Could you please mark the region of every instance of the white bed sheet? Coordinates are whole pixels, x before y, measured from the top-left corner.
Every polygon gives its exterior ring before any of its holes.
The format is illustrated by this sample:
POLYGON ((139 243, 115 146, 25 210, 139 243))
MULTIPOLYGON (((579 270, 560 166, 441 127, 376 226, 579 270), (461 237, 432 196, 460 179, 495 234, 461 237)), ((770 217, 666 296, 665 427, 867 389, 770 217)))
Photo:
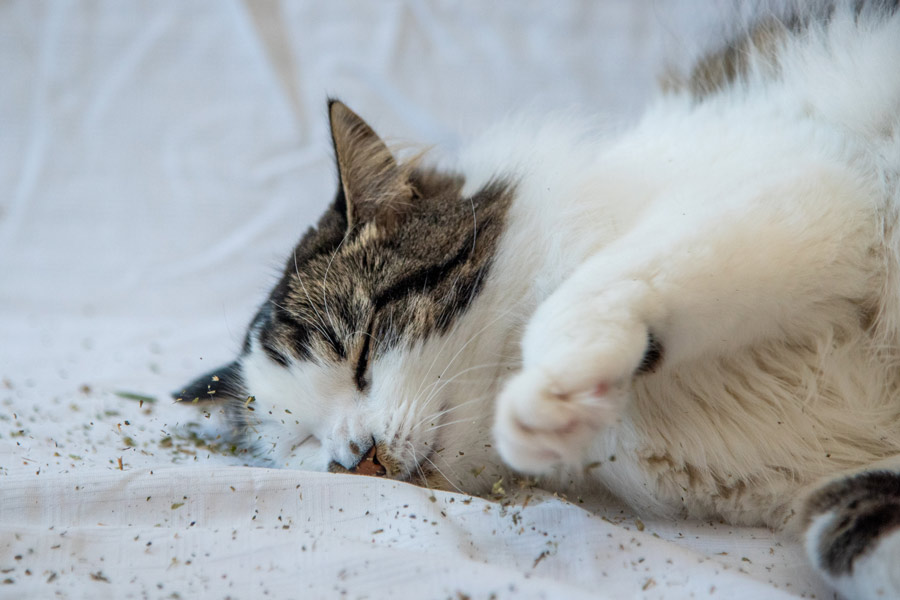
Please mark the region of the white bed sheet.
POLYGON ((95 597, 368 598, 748 598, 833 597, 804 564, 800 548, 765 530, 688 522, 641 521, 614 505, 572 502, 533 490, 513 490, 499 503, 370 478, 243 467, 241 458, 212 451, 192 436, 206 425, 200 411, 172 404, 165 393, 235 354, 254 307, 263 297, 287 251, 330 199, 334 184, 324 105, 328 94, 341 97, 389 137, 455 148, 463 138, 511 110, 583 107, 627 121, 646 103, 664 57, 693 51, 727 12, 724 2, 549 1, 545 2, 236 2, 21 2, 0 3, 0 594, 0 598, 95 597), (153 397, 155 402, 122 398, 121 390, 153 397))

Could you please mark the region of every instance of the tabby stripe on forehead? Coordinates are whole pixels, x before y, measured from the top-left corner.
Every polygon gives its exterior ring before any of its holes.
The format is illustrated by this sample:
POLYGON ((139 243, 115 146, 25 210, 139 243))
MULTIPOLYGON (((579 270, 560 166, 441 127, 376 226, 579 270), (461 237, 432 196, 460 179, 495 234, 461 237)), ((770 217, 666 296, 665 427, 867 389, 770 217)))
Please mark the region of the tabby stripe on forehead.
POLYGON ((472 237, 469 237, 462 245, 459 251, 446 262, 421 269, 399 280, 375 297, 374 304, 376 310, 417 290, 424 291, 434 287, 447 278, 454 269, 465 262, 473 247, 472 237))

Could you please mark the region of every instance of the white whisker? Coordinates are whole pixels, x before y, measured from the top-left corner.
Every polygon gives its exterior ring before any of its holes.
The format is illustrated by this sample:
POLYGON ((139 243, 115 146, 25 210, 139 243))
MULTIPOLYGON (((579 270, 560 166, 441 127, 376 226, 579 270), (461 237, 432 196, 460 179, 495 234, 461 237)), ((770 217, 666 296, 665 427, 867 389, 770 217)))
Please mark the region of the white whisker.
POLYGON ((473 239, 472 252, 474 252, 476 248, 477 232, 477 224, 476 209, 472 197, 469 198, 472 209, 473 223, 473 239))
POLYGON ((465 369, 445 380, 438 379, 431 384, 432 391, 429 394, 423 404, 423 408, 428 406, 431 400, 448 385, 459 377, 471 371, 486 368, 493 368, 501 366, 505 364, 504 362, 499 362, 497 363, 491 363, 473 366, 465 369))
POLYGON ((496 322, 512 311, 513 307, 510 307, 503 311, 496 317, 490 321, 470 337, 458 350, 451 359, 437 378, 439 380, 445 375, 447 371, 453 364, 464 350, 471 343, 480 335, 496 322))
POLYGON ((293 255, 293 260, 296 274, 298 281, 303 289, 303 290, 310 305, 318 318, 320 326, 316 328, 325 336, 324 326, 326 325, 321 315, 312 301, 310 295, 302 277, 301 277, 297 263, 296 252, 293 255))
POLYGON ((446 422, 448 423, 443 423, 433 426, 425 431, 428 432, 448 426, 465 422, 477 423, 479 419, 474 419, 470 417, 461 419, 454 421, 446 422))
POLYGON ((463 402, 455 406, 427 416, 420 421, 410 429, 411 431, 417 429, 424 423, 429 420, 434 421, 438 420, 445 415, 460 408, 464 407, 476 402, 484 400, 486 396, 482 395, 463 402))
POLYGON ((492 325, 512 311, 513 307, 510 307, 504 311, 471 336, 469 340, 460 348, 439 376, 439 378, 443 376, 463 350, 482 333, 488 329, 492 325))
MULTIPOLYGON (((459 493, 464 494, 465 492, 455 485, 451 479, 447 477, 428 456, 423 456, 424 459, 429 462, 436 471, 459 493)), ((448 470, 451 470, 448 464, 447 466, 448 470)))
MULTIPOLYGON (((452 336, 446 335, 441 347, 435 356, 432 362, 423 376, 419 386, 414 396, 417 401, 423 388, 428 380, 432 370, 437 361, 443 354, 449 341, 452 336)), ((459 280, 461 273, 457 275, 451 288, 454 287, 459 280)))
POLYGON ((407 443, 413 456, 413 460, 415 467, 419 474, 426 489, 431 489, 428 483, 427 478, 424 473, 418 460, 414 445, 410 442, 407 443))
POLYGON ((376 346, 381 343, 381 340, 376 337, 368 331, 360 330, 356 330, 351 333, 349 337, 353 337, 360 334, 367 336, 376 343, 376 346))
MULTIPOLYGON (((269 303, 275 306, 283 311, 287 314, 290 315, 291 313, 287 308, 277 303, 273 300, 269 299, 269 303)), ((313 327, 314 327, 324 334, 324 333, 320 327, 314 323, 312 323, 313 327)))
POLYGON ((328 306, 326 290, 327 290, 327 279, 330 268, 340 249, 350 234, 351 230, 348 230, 332 254, 323 276, 322 289, 322 294, 325 313, 333 330, 337 331, 334 321, 329 311, 328 306))

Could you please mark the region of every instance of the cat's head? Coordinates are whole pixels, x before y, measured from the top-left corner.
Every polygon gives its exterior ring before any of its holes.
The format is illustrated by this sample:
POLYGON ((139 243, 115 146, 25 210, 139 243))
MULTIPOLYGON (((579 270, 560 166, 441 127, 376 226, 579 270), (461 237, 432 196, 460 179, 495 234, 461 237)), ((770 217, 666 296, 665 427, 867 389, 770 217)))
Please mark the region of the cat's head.
POLYGON ((248 327, 242 352, 234 362, 197 378, 177 395, 180 399, 219 403, 244 446, 255 456, 277 466, 336 471, 353 469, 368 453, 388 476, 443 487, 460 487, 477 492, 496 480, 498 469, 490 438, 492 405, 498 378, 508 370, 509 347, 496 292, 485 293, 510 199, 509 187, 498 181, 465 196, 462 177, 419 167, 416 161, 399 162, 370 127, 342 103, 331 100, 328 111, 340 184, 335 199, 316 225, 305 234, 289 256, 282 275, 248 327))

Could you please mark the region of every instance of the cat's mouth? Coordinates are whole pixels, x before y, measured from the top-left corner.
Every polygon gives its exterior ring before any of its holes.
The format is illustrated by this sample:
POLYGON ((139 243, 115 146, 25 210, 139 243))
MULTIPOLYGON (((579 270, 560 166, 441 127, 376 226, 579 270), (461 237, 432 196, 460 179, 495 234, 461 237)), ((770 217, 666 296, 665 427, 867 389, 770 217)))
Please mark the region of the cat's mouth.
POLYGON ((377 454, 377 446, 373 444, 367 453, 356 466, 349 470, 349 473, 381 477, 387 475, 387 468, 382 463, 377 454))
POLYGON ((328 472, 354 474, 378 477, 384 477, 398 481, 410 483, 431 489, 451 489, 450 482, 433 467, 435 455, 435 451, 431 450, 410 466, 405 464, 396 458, 388 449, 386 444, 379 443, 372 446, 366 455, 353 468, 348 469, 336 462, 330 462, 328 472))

